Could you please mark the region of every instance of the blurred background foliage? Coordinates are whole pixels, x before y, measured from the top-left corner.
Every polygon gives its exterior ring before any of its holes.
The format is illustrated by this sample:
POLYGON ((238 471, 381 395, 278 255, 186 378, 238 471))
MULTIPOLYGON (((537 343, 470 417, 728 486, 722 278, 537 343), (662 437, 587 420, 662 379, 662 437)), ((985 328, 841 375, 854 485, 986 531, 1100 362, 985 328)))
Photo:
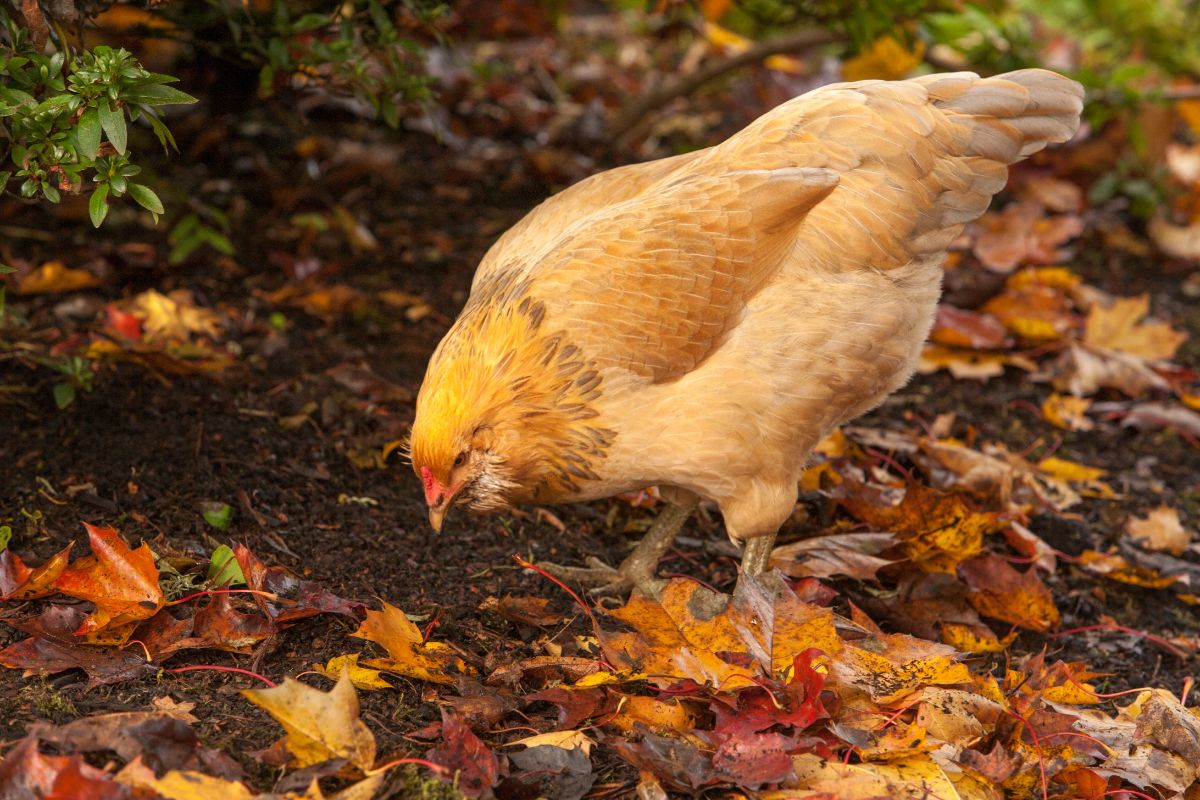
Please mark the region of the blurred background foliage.
MULTIPOLYGON (((473 260, 453 253, 464 235, 492 239, 511 218, 465 230, 454 214, 465 199, 496 208, 527 208, 542 197, 603 168, 708 146, 742 127, 765 109, 820 85, 839 80, 898 79, 927 72, 969 69, 986 74, 1039 65, 1072 75, 1088 87, 1087 124, 1074 145, 1055 152, 1051 171, 1082 189, 1092 217, 1151 241, 1174 258, 1200 258, 1200 17, 1195 0, 669 0, 194 0, 0 0, 0 262, 16 270, 0 277, 11 301, 0 309, 0 353, 20 322, 12 296, 106 284, 121 290, 135 266, 183 281, 192 269, 227 276, 249 271, 276 283, 272 302, 305 306, 293 286, 349 267, 441 271, 473 260), (429 188, 435 205, 407 206, 405 181, 419 180, 430 158, 448 163, 448 182, 429 188), (72 247, 93 259, 85 270, 63 267, 72 247)), ((86 350, 50 344, 20 359, 64 374, 61 384, 88 391, 97 356, 114 357, 120 348, 86 350)), ((171 370, 217 371, 230 361, 187 343, 171 370)), ((325 297, 304 308, 325 318, 348 307, 367 314, 360 301, 325 297)), ((278 309, 270 314, 274 331, 287 327, 278 309)), ((55 400, 67 404, 74 392, 62 388, 55 400)))
MULTIPOLYGON (((128 180, 140 169, 125 148, 125 120, 145 123, 166 148, 173 143, 158 106, 193 101, 188 94, 165 86, 176 79, 166 72, 188 73, 192 93, 208 91, 212 102, 276 102, 284 112, 303 115, 317 106, 373 119, 393 128, 454 99, 430 72, 445 71, 445 53, 474 41, 536 35, 563 38, 572 36, 571 20, 617 9, 647 38, 642 47, 676 46, 690 62, 675 67, 695 69, 697 41, 718 53, 734 54, 781 37, 780 53, 766 53, 767 65, 798 75, 821 75, 820 60, 835 60, 844 79, 897 78, 934 70, 961 69, 995 72, 1039 65, 1070 73, 1090 89, 1088 118, 1094 125, 1119 124, 1127 130, 1130 147, 1102 185, 1100 195, 1128 194, 1143 217, 1159 197, 1151 162, 1158 162, 1139 110, 1148 102, 1173 99, 1172 82, 1189 82, 1200 69, 1200 17, 1192 0, 1149 3, 1138 0, 867 0, 626 0, 616 3, 516 0, 444 3, 433 0, 346 0, 340 3, 288 0, 114 3, 79 0, 1 0, 0 11, 0 141, 5 161, 0 188, 23 197, 59 203, 62 193, 101 195, 90 215, 96 225, 106 217, 108 200, 128 193, 153 213, 162 209, 151 189, 128 180), (787 47, 788 33, 823 31, 818 47, 787 47), (151 97, 137 86, 156 86, 151 97)), ((475 79, 485 82, 505 69, 485 58, 469 65, 475 79)), ((631 129, 642 119, 628 120, 615 107, 618 128, 631 129)), ((646 77, 647 87, 671 77, 664 63, 661 75, 646 77)))

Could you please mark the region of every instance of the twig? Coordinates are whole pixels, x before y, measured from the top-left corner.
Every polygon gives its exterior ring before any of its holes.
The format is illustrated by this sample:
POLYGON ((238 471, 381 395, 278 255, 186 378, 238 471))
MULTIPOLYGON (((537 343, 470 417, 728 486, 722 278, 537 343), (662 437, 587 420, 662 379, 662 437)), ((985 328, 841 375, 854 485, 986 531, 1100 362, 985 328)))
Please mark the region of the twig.
POLYGON ((839 41, 842 37, 835 32, 817 29, 805 29, 762 40, 744 51, 711 63, 640 97, 625 107, 609 127, 608 138, 611 145, 615 147, 623 144, 635 135, 645 117, 651 112, 677 98, 689 94, 702 85, 724 74, 742 67, 760 62, 773 55, 809 50, 819 46, 839 41))

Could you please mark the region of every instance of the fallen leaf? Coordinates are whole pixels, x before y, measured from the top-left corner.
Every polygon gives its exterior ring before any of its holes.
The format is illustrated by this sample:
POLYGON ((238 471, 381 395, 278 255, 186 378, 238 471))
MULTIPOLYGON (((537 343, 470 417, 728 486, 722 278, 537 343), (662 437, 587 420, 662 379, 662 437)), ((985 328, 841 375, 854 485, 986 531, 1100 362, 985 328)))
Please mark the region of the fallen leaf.
POLYGON ((1022 186, 1022 192, 1030 198, 1048 210, 1061 213, 1078 213, 1084 209, 1084 192, 1077 184, 1058 178, 1047 176, 1035 176, 1026 180, 1022 186))
POLYGON ((276 632, 276 628, 269 619, 257 614, 247 614, 236 610, 232 594, 214 594, 207 605, 198 611, 193 618, 193 636, 214 648, 237 653, 249 653, 257 643, 276 632))
POLYGON ((58 590, 53 585, 68 565, 69 555, 74 543, 70 543, 41 566, 31 569, 25 565, 19 557, 9 549, 0 552, 0 599, 26 600, 49 596, 58 590))
POLYGON ((898 539, 891 533, 851 533, 821 535, 774 548, 770 559, 771 565, 791 577, 820 577, 825 578, 842 575, 861 580, 874 580, 878 570, 893 562, 877 555, 895 545, 898 539))
POLYGON ((1115 298, 1110 306, 1093 305, 1086 320, 1082 344, 1093 348, 1118 351, 1132 354, 1150 361, 1165 361, 1173 357, 1180 344, 1187 339, 1187 334, 1173 330, 1168 324, 1160 322, 1140 322, 1149 312, 1150 303, 1148 294, 1134 297, 1115 298))
POLYGON ((1031 630, 1045 632, 1057 627, 1061 619, 1049 590, 1038 577, 1034 568, 1021 573, 998 555, 990 553, 959 564, 958 572, 971 590, 967 598, 974 608, 982 615, 1031 630))
POLYGON ((194 335, 214 337, 219 335, 223 319, 213 311, 196 306, 191 293, 186 290, 175 290, 166 295, 152 289, 135 296, 129 305, 131 312, 141 318, 145 340, 149 341, 166 339, 186 341, 194 335))
POLYGON ((684 678, 733 690, 755 684, 755 672, 775 678, 793 669, 795 657, 813 647, 833 657, 842 647, 830 610, 802 602, 786 587, 774 596, 756 578, 742 574, 731 598, 717 595, 697 583, 683 579, 673 579, 663 588, 659 601, 636 594, 622 607, 611 614, 636 630, 630 633, 600 633, 601 645, 610 664, 629 671, 649 674, 652 683, 665 685, 684 678))
POLYGON ((255 800, 255 793, 242 783, 211 776, 195 771, 185 771, 171 770, 160 778, 138 760, 134 760, 115 776, 115 781, 138 790, 155 792, 165 800, 255 800))
POLYGON ((361 662, 365 666, 387 672, 437 683, 452 684, 456 675, 470 674, 468 666, 446 645, 435 642, 424 642, 420 630, 397 608, 385 602, 381 611, 368 610, 364 621, 352 635, 382 645, 389 655, 388 659, 373 659, 361 662))
POLYGON ((1140 430, 1154 430, 1166 428, 1193 438, 1200 437, 1200 414, 1182 405, 1163 402, 1145 402, 1136 404, 1128 409, 1121 421, 1122 427, 1131 427, 1140 430))
POLYGON ((1132 397, 1137 397, 1152 389, 1170 390, 1168 382, 1150 368, 1142 357, 1119 351, 1098 351, 1090 349, 1073 341, 1054 366, 1053 381, 1055 388, 1079 396, 1091 395, 1103 388, 1115 388, 1132 397))
POLYGON ((893 531, 901 542, 907 556, 923 570, 949 572, 959 563, 976 555, 981 551, 984 534, 1002 529, 1005 525, 994 513, 971 511, 961 495, 936 490, 915 482, 908 483, 900 502, 892 502, 867 485, 847 479, 841 486, 837 499, 853 516, 876 529, 893 531))
POLYGON ((1125 524, 1128 534, 1149 550, 1164 551, 1176 556, 1182 555, 1192 540, 1192 533, 1183 527, 1178 512, 1169 506, 1162 505, 1150 511, 1147 517, 1143 518, 1131 515, 1125 524))
POLYGON ((530 597, 515 597, 507 595, 500 599, 489 597, 479 606, 479 610, 493 612, 511 622, 537 627, 547 627, 557 625, 563 622, 564 614, 550 610, 550 601, 544 598, 530 597))
POLYGON ((1066 396, 1053 393, 1043 403, 1041 409, 1044 418, 1054 426, 1066 430, 1086 432, 1092 430, 1096 424, 1085 414, 1092 403, 1089 399, 1080 397, 1066 396))
MULTIPOLYGON (((92 634, 111 628, 115 629, 153 616, 166 602, 158 583, 158 573, 151 550, 145 543, 134 551, 128 547, 115 529, 85 524, 93 555, 78 559, 63 572, 54 583, 54 588, 64 594, 93 602, 96 607, 75 633, 82 635, 92 634)), ((132 632, 132 627, 124 635, 132 632)))
POLYGON ((930 340, 937 344, 953 348, 998 349, 1010 346, 1012 342, 1005 327, 994 317, 988 314, 962 310, 941 302, 938 306, 933 327, 930 334, 930 340))
POLYGON ((1035 343, 1051 342, 1065 338, 1078 324, 1077 316, 1073 310, 1068 296, 1062 287, 1039 282, 1024 281, 1014 284, 1010 283, 1004 291, 990 299, 981 307, 981 311, 999 322, 1005 328, 1023 340, 1035 343))
POLYGON ((511 742, 505 746, 511 746, 522 745, 528 748, 543 746, 551 746, 568 750, 581 749, 585 755, 590 756, 591 748, 596 742, 584 732, 577 730, 566 730, 540 734, 511 742))
POLYGON ((248 587, 257 591, 275 595, 274 600, 257 595, 252 596, 262 610, 277 626, 322 613, 333 613, 357 619, 361 618, 360 611, 366 607, 363 603, 344 599, 334 594, 316 582, 303 580, 282 566, 267 566, 243 544, 236 544, 233 549, 237 561, 248 587))
POLYGON ((922 374, 929 374, 941 369, 947 369, 955 378, 985 381, 1003 374, 1005 366, 1013 366, 1030 371, 1036 368, 1032 361, 1018 355, 1002 353, 953 349, 934 344, 927 344, 921 353, 918 370, 922 374))
POLYGON ((443 747, 431 749, 426 756, 429 760, 446 768, 445 775, 454 779, 459 790, 469 797, 478 797, 489 791, 499 780, 500 769, 497 757, 477 736, 450 711, 442 708, 442 731, 443 747))
POLYGON ((1200 223, 1195 222, 1183 225, 1174 224, 1162 213, 1155 215, 1148 224, 1148 231, 1150 238, 1161 251, 1170 257, 1191 261, 1200 261, 1200 223))
POLYGON ((39 800, 51 791, 56 778, 61 771, 71 760, 64 756, 42 755, 39 750, 37 737, 26 735, 6 755, 0 763, 0 797, 15 800, 39 800))
POLYGON ((343 758, 363 772, 370 770, 375 760, 376 746, 374 736, 359 717, 359 702, 349 676, 344 673, 331 691, 326 693, 287 677, 282 684, 273 688, 241 690, 242 695, 265 710, 281 724, 287 732, 284 745, 300 767, 310 766, 334 758, 343 758))
POLYGON ((19 279, 14 289, 15 294, 26 295, 74 291, 99 286, 101 282, 95 275, 84 270, 68 268, 61 261, 53 260, 44 263, 19 279))
POLYGON ((127 762, 139 756, 156 774, 172 769, 202 769, 220 772, 222 777, 234 779, 241 777, 241 771, 236 762, 220 752, 203 747, 191 724, 199 721, 187 710, 157 711, 146 712, 120 712, 86 717, 61 726, 36 723, 29 730, 41 740, 56 745, 64 752, 94 752, 111 750, 127 762))
POLYGON ((350 654, 331 658, 326 665, 314 664, 313 670, 333 680, 338 680, 343 673, 348 674, 355 688, 366 691, 390 689, 395 688, 383 678, 380 671, 359 666, 359 654, 350 654))
POLYGON ((975 223, 976 234, 973 249, 975 255, 985 267, 993 271, 1005 273, 1012 271, 1022 264, 1051 264, 1064 262, 1067 254, 1059 247, 1083 232, 1083 221, 1075 214, 1046 215, 1039 204, 1021 201, 1009 205, 999 212, 988 212, 975 223))

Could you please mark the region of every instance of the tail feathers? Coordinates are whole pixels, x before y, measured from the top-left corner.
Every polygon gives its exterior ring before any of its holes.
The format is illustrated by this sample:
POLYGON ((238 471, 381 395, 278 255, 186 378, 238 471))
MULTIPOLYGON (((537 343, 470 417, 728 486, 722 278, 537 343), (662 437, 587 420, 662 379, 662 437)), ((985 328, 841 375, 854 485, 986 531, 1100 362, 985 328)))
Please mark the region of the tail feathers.
POLYGON ((1081 85, 1056 73, 1039 69, 1027 69, 981 79, 970 73, 928 76, 917 80, 924 86, 933 105, 947 112, 974 118, 972 136, 964 155, 977 155, 1011 164, 1042 149, 1049 144, 1067 141, 1073 136, 1078 126, 1083 103, 1083 89, 1081 85))

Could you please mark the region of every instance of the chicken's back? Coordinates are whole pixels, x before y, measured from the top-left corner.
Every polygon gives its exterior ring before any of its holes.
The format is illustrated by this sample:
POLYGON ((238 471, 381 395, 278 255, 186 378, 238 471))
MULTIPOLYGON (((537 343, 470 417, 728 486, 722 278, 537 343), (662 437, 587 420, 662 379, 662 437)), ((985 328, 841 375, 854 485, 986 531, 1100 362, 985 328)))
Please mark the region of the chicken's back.
POLYGON ((744 538, 775 529, 792 510, 797 478, 814 444, 839 424, 874 407, 912 376, 939 298, 945 248, 1007 182, 1007 166, 1053 142, 1065 141, 1075 132, 1083 90, 1076 83, 1046 71, 1028 70, 985 80, 971 74, 936 75, 904 82, 866 82, 826 87, 778 107, 723 144, 701 154, 686 170, 701 173, 818 168, 836 173, 837 185, 796 224, 794 243, 770 282, 746 301, 737 324, 701 365, 668 384, 635 387, 601 406, 602 416, 612 413, 620 434, 610 459, 613 474, 637 474, 636 482, 669 482, 718 501, 732 537, 744 538))

